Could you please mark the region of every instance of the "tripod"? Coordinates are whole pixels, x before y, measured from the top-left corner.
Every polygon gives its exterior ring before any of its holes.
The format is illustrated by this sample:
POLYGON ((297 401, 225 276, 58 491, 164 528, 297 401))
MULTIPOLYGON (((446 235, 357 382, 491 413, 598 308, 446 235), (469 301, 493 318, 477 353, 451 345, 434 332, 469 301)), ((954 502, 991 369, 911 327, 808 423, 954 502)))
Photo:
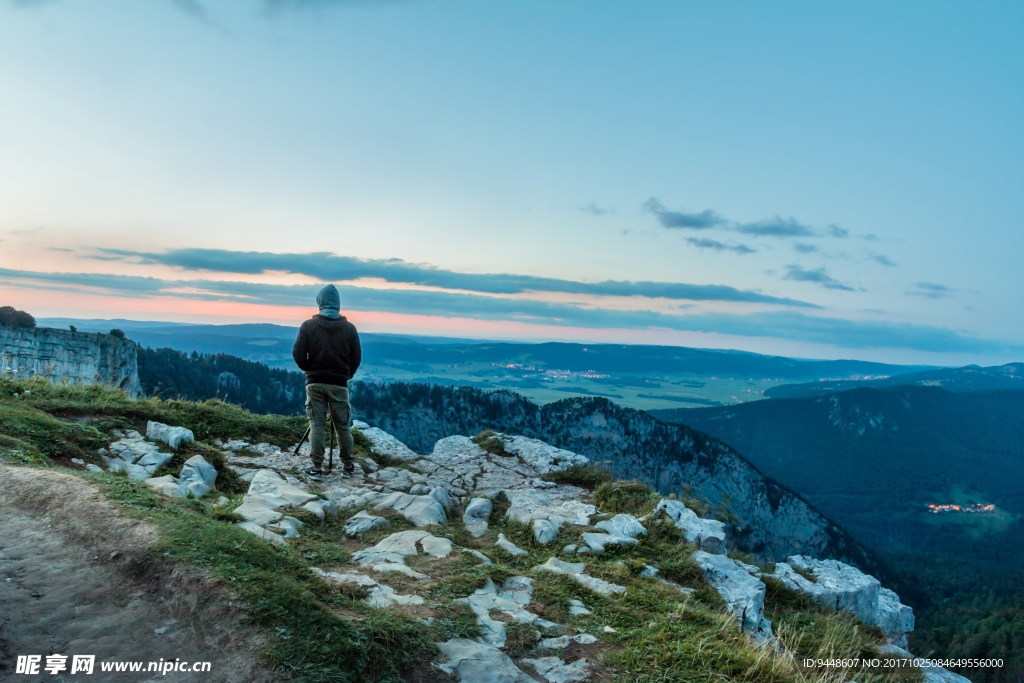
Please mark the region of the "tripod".
MULTIPOLYGON (((325 428, 329 430, 330 434, 330 445, 328 451, 328 466, 324 470, 325 474, 330 474, 333 470, 333 451, 335 443, 335 431, 330 406, 328 408, 325 424, 325 428)), ((305 432, 293 451, 293 455, 298 456, 302 445, 309 439, 311 432, 311 426, 307 426, 305 432)))

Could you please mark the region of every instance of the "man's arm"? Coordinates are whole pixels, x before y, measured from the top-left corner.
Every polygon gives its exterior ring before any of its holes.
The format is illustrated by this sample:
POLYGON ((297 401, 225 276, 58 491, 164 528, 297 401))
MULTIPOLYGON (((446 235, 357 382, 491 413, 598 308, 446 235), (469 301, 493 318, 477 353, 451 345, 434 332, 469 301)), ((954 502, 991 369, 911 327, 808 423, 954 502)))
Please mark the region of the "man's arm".
POLYGON ((293 345, 292 354, 294 360, 297 366, 304 371, 307 370, 308 352, 308 338, 304 324, 299 330, 296 340, 293 345))
POLYGON ((353 328, 352 342, 350 345, 350 378, 355 374, 361 363, 361 345, 358 333, 353 328))

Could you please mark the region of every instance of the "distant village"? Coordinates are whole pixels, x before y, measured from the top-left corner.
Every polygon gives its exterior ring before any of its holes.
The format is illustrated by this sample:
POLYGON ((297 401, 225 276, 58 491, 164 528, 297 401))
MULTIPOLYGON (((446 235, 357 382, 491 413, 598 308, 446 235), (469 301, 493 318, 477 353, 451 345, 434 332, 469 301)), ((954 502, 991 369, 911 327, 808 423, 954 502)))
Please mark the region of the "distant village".
POLYGON ((581 371, 583 372, 558 369, 543 369, 532 366, 527 366, 521 363, 505 362, 507 363, 492 363, 491 366, 496 367, 531 372, 537 372, 542 374, 548 379, 569 379, 573 378, 598 379, 606 379, 611 376, 608 374, 604 374, 591 370, 581 371))
POLYGON ((995 511, 996 506, 991 504, 984 505, 975 503, 970 505, 945 504, 941 505, 929 504, 928 508, 930 512, 935 514, 946 513, 986 513, 995 511))

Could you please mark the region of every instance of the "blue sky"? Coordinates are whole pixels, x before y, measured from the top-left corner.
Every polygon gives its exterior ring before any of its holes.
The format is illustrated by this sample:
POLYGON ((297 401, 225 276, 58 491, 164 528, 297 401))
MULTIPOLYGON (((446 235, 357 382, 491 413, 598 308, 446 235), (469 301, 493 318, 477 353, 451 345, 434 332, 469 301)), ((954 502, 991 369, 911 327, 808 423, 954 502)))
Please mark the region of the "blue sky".
POLYGON ((913 363, 999 363, 1024 359, 1020 222, 1024 200, 1024 5, 1014 2, 506 2, 308 0, 152 1, 0 0, 0 299, 37 315, 298 324, 323 281, 341 285, 344 308, 362 329, 481 337, 681 344, 813 357, 851 357, 913 363))

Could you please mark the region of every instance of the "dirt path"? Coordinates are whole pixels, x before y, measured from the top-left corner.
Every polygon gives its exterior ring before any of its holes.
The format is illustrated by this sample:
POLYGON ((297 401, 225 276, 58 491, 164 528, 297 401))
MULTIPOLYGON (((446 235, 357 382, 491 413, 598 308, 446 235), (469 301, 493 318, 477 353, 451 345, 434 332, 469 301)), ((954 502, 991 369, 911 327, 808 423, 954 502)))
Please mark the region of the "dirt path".
POLYGON ((261 635, 243 622, 244 615, 232 603, 232 594, 198 570, 169 564, 150 548, 158 535, 152 527, 127 517, 88 483, 72 475, 0 465, 0 681, 271 681, 275 676, 255 662, 255 654, 263 643, 261 635), (53 655, 76 655, 96 655, 93 675, 50 674, 42 670, 36 677, 14 673, 18 655, 53 655), (101 661, 161 661, 211 662, 211 673, 100 673, 101 661))

